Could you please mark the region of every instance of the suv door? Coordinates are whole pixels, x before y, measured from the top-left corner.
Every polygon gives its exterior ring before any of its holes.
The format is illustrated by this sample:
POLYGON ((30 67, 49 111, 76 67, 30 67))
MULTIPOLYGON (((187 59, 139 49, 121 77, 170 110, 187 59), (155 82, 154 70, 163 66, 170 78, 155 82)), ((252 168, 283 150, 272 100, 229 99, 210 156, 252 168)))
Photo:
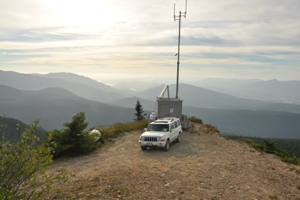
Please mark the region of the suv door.
POLYGON ((175 137, 177 138, 180 131, 180 124, 179 120, 177 120, 174 122, 175 124, 176 129, 175 127, 176 130, 176 134, 175 137))
POLYGON ((177 129, 179 134, 180 131, 181 132, 182 132, 182 128, 180 120, 177 120, 178 125, 177 129))
POLYGON ((173 123, 170 123, 169 125, 170 129, 169 127, 170 135, 170 141, 172 142, 174 139, 175 128, 173 123))

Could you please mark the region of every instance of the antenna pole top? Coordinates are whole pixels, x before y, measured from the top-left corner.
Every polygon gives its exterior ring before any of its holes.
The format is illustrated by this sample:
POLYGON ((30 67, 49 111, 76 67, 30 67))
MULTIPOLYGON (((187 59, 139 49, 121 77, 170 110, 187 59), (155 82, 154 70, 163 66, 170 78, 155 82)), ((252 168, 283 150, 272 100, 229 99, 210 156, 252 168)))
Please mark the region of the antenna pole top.
POLYGON ((174 5, 174 21, 179 20, 182 16, 186 18, 187 12, 187 0, 186 0, 185 7, 185 12, 183 12, 179 11, 179 15, 177 17, 175 14, 175 2, 174 5))
POLYGON ((174 22, 176 20, 175 9, 175 2, 174 4, 174 12, 173 14, 174 18, 174 22))
POLYGON ((186 19, 187 11, 187 0, 186 0, 185 13, 185 17, 186 19))

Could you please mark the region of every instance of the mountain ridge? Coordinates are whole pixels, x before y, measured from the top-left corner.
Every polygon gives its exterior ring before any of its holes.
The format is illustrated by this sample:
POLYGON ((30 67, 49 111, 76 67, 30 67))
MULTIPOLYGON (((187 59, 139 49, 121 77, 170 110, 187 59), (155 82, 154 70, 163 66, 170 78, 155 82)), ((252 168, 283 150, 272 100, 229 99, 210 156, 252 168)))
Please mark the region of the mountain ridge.
POLYGON ((67 72, 57 72, 57 73, 39 74, 33 74, 31 75, 42 77, 50 78, 55 79, 59 79, 68 81, 76 83, 80 83, 100 89, 104 91, 109 91, 109 92, 114 89, 110 86, 100 82, 94 80, 85 76, 79 75, 73 73, 67 72))
MULTIPOLYGON (((142 92, 136 92, 132 93, 115 89, 111 92, 104 92, 93 87, 80 82, 84 82, 86 78, 75 74, 63 73, 51 74, 52 78, 48 78, 30 75, 24 75, 26 81, 22 81, 23 74, 11 72, 7 73, 0 70, 0 83, 4 83, 12 88, 2 89, 1 96, 0 108, 2 113, 21 120, 30 125, 34 119, 41 117, 44 126, 54 128, 60 128, 64 122, 69 121, 72 116, 82 111, 88 110, 87 119, 91 120, 91 124, 94 126, 102 125, 133 120, 134 108, 137 100, 140 100, 145 112, 154 111, 156 107, 156 98, 160 93, 164 86, 163 84, 146 90, 142 92), (30 90, 16 90, 12 86, 24 87, 28 89, 29 85, 25 86, 27 81, 36 86, 30 90), (102 107, 107 115, 100 115, 96 112, 102 107), (64 78, 64 75, 68 76, 65 79, 74 81, 72 82, 56 78, 64 78), (62 119, 57 115, 62 111, 62 119), (96 123, 96 119, 92 119, 92 115, 100 121, 96 123), (50 80, 50 85, 43 84, 50 80), (59 84, 68 83, 63 87, 59 84), (44 88, 38 92, 37 88, 44 88), (79 76, 80 80, 76 81, 79 76), (12 74, 17 76, 9 76, 12 74), (18 81, 14 80, 18 77, 18 81), (112 118, 111 122, 108 118, 112 118), (41 85, 38 84, 40 80, 41 85)), ((295 136, 294 132, 298 126, 294 119, 298 119, 298 115, 300 111, 300 105, 294 104, 286 104, 248 99, 237 97, 192 85, 183 83, 179 85, 179 97, 183 99, 183 114, 190 116, 196 116, 203 119, 205 123, 209 123, 219 127, 222 132, 227 132, 237 134, 247 133, 252 136, 254 132, 272 137, 271 131, 273 131, 277 138, 278 132, 282 128, 273 129, 279 125, 288 130, 287 134, 289 138, 295 136), (288 121, 284 124, 283 115, 292 120, 292 124, 288 121), (265 125, 255 119, 264 117, 265 125), (254 127, 251 127, 251 121, 255 121, 254 127), (241 120, 241 124, 234 123, 241 120), (278 118, 280 123, 275 120, 278 118), (271 114, 267 110, 272 111, 271 114), (261 133, 264 129, 265 133, 261 133), (260 113, 261 116, 256 115, 260 113)), ((171 98, 175 93, 175 85, 169 85, 171 98)), ((98 82, 91 81, 91 85, 98 82)), ((254 82, 258 80, 252 80, 249 82, 254 82)))
POLYGON ((277 102, 282 103, 289 103, 300 104, 300 95, 298 91, 300 91, 300 81, 298 80, 281 81, 276 79, 267 80, 251 79, 229 79, 213 78, 209 78, 196 82, 195 85, 209 89, 220 92, 224 91, 228 94, 235 96, 246 98, 277 102))
POLYGON ((111 89, 113 90, 108 92, 95 87, 89 86, 83 83, 79 82, 71 82, 66 80, 49 78, 35 75, 28 74, 24 74, 8 71, 10 72, 2 71, 0 69, 0 85, 5 85, 13 87, 20 90, 42 90, 42 89, 59 87, 68 90, 73 93, 77 95, 91 100, 103 102, 108 102, 115 98, 119 98, 123 97, 122 95, 117 93, 116 89, 111 89))
POLYGON ((88 121, 90 126, 95 127, 106 125, 111 125, 118 122, 123 122, 132 121, 134 114, 134 108, 131 109, 118 106, 112 106, 104 103, 93 101, 79 97, 66 90, 59 88, 54 88, 37 91, 22 91, 6 86, 0 85, 0 93, 4 90, 8 96, 0 96, 0 107, 2 114, 22 121, 27 124, 31 124, 36 118, 40 119, 40 123, 44 129, 48 130, 55 129, 61 129, 65 123, 71 120, 71 117, 80 112, 85 112, 87 121, 88 121), (12 91, 14 98, 6 98, 11 96, 9 91, 12 91))

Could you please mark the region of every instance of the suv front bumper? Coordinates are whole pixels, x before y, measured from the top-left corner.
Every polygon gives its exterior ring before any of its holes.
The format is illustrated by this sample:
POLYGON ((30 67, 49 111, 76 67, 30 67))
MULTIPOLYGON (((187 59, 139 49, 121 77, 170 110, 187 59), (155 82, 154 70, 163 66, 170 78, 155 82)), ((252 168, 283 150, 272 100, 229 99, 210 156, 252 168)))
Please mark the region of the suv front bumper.
POLYGON ((151 147, 155 146, 156 147, 164 147, 166 145, 166 141, 162 142, 161 141, 157 142, 149 141, 142 141, 140 140, 139 142, 140 146, 147 147, 151 147))

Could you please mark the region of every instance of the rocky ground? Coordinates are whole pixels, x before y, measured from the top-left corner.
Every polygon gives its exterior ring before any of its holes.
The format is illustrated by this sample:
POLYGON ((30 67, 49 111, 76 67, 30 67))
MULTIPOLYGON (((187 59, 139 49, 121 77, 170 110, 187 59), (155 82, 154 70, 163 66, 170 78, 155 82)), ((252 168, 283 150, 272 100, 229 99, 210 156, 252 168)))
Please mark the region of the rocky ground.
MULTIPOLYGON (((142 131, 128 132, 117 138, 116 141, 88 155, 55 162, 51 167, 51 171, 66 167, 68 171, 74 172, 76 176, 71 178, 67 184, 58 186, 62 189, 62 196, 70 195, 75 199, 200 199, 213 200, 217 199, 230 200, 260 200, 269 199, 292 200, 300 200, 300 167, 282 162, 277 156, 256 151, 243 142, 230 140, 200 124, 193 124, 192 128, 182 134, 182 142, 170 145, 170 151, 165 152, 158 148, 142 151, 138 143, 138 139, 142 131)), ((44 198, 57 199, 53 194, 44 198)))

